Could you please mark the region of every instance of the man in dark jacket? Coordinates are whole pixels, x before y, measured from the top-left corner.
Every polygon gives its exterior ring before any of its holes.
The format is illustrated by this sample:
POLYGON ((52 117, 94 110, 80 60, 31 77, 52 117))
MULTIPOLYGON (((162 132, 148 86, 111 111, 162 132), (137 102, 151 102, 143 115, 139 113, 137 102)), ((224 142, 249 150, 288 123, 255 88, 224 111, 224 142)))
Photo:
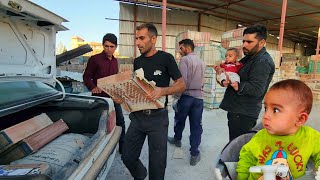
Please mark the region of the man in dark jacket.
MULTIPOLYGON (((251 27, 246 28, 243 33, 243 52, 245 57, 240 60, 244 65, 238 72, 241 82, 235 85, 227 87, 224 97, 220 105, 220 108, 227 111, 228 124, 229 130, 229 139, 230 141, 239 136, 248 132, 255 126, 262 107, 262 101, 275 71, 275 66, 271 57, 264 46, 265 46, 267 35, 266 27, 260 25, 256 25, 251 27)), ((221 67, 216 71, 219 74, 224 71, 221 67)))

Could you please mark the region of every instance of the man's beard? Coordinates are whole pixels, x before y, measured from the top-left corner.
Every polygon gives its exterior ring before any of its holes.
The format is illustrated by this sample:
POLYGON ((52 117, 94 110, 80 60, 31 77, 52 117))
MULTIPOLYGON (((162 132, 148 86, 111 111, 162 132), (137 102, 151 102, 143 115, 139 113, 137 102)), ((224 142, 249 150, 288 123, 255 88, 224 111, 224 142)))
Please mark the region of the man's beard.
POLYGON ((243 48, 243 50, 246 49, 247 51, 248 52, 243 51, 244 55, 248 56, 246 55, 250 56, 254 55, 258 52, 259 48, 259 43, 257 43, 257 44, 254 48, 249 51, 245 48, 243 48))
POLYGON ((181 57, 182 56, 186 56, 187 54, 184 52, 180 52, 181 57))
POLYGON ((144 55, 151 51, 152 47, 147 48, 149 49, 145 49, 145 51, 143 52, 140 51, 141 54, 144 55))

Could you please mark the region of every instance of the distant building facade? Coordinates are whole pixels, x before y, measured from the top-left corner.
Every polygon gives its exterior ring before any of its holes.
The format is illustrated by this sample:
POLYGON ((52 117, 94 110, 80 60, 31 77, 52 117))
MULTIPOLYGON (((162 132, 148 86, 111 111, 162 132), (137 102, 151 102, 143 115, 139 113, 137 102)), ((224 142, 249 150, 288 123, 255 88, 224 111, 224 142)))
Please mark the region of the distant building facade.
MULTIPOLYGON (((101 53, 103 51, 103 47, 101 43, 95 42, 86 42, 81 38, 77 36, 73 36, 71 40, 72 49, 73 49, 86 44, 89 44, 93 50, 93 51, 87 53, 82 56, 84 56, 89 57, 96 54, 101 53)), ((116 51, 114 55, 116 57, 120 54, 116 51)))
POLYGON ((89 44, 93 50, 93 51, 87 53, 82 56, 91 56, 99 53, 102 52, 103 48, 102 44, 97 42, 85 42, 85 40, 77 36, 73 36, 71 40, 72 49, 73 49, 86 44, 89 44))

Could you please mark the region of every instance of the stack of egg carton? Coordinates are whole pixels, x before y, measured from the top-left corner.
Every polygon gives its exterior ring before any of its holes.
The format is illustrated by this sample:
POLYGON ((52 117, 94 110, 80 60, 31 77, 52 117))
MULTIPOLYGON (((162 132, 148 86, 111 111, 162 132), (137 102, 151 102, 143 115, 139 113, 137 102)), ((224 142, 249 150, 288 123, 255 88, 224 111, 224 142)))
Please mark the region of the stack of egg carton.
POLYGON ((204 86, 203 90, 204 94, 204 107, 207 109, 218 108, 213 106, 215 105, 213 103, 215 99, 215 95, 214 92, 216 85, 215 76, 216 78, 216 73, 214 69, 214 68, 207 66, 205 71, 204 82, 204 86))
MULTIPOLYGON (((315 74, 314 73, 315 64, 317 64, 317 68, 316 72, 315 77, 312 78, 319 80, 320 80, 320 55, 318 55, 318 60, 316 56, 317 55, 312 55, 310 58, 308 72, 309 70, 309 74, 315 74), (315 63, 316 62, 318 63, 315 63)), ((315 75, 311 75, 313 76, 315 75)))
POLYGON ((203 88, 204 94, 204 107, 207 109, 212 109, 219 108, 219 106, 223 98, 224 94, 226 88, 220 86, 216 81, 216 73, 213 67, 211 66, 207 66, 206 68, 204 82, 204 90, 203 88))
POLYGON ((204 32, 192 31, 188 30, 186 31, 181 33, 176 36, 176 50, 179 50, 179 42, 184 39, 189 39, 193 40, 195 46, 203 46, 204 43, 209 43, 211 37, 210 32, 204 32))
POLYGON ((276 50, 267 50, 267 51, 270 55, 274 62, 276 69, 280 68, 280 62, 281 58, 280 51, 276 50))
POLYGON ((223 47, 227 49, 231 47, 234 47, 239 49, 242 58, 243 54, 242 51, 242 49, 243 31, 247 28, 245 27, 241 28, 235 29, 228 31, 227 31, 222 34, 221 43, 222 47, 223 47))
POLYGON ((315 85, 313 89, 312 88, 313 96, 313 100, 316 101, 320 101, 320 82, 315 82, 315 85))
POLYGON ((194 51, 197 55, 198 57, 204 61, 206 65, 210 66, 219 65, 222 61, 224 58, 226 50, 219 44, 213 43, 206 43, 202 45, 204 46, 197 46, 194 51))
POLYGON ((299 57, 296 54, 292 53, 286 53, 282 55, 282 60, 280 69, 281 71, 281 79, 299 79, 299 78, 296 73, 296 69, 299 57))
POLYGON ((313 99, 314 103, 316 101, 320 101, 320 83, 319 81, 314 79, 314 77, 313 79, 311 74, 310 76, 310 80, 303 81, 310 87, 311 91, 312 90, 313 95, 313 99))
POLYGON ((270 87, 277 82, 280 81, 281 77, 281 74, 280 69, 275 69, 275 72, 271 81, 269 85, 269 87, 270 87))
POLYGON ((203 47, 206 44, 210 43, 210 39, 211 37, 209 32, 204 32, 192 31, 188 30, 186 31, 181 33, 176 36, 176 41, 175 54, 175 58, 178 64, 179 64, 181 57, 179 53, 180 51, 179 42, 184 39, 190 39, 194 42, 195 48, 199 47, 203 47))
POLYGON ((219 106, 223 99, 226 89, 227 88, 223 87, 219 84, 217 84, 217 85, 214 91, 215 91, 215 100, 214 104, 219 106))

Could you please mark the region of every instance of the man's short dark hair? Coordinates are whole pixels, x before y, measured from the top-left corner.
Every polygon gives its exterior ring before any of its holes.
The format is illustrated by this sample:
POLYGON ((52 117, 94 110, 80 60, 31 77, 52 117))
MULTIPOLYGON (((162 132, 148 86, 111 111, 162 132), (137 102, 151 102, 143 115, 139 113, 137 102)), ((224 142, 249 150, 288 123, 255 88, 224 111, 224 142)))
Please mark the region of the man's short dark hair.
POLYGON ((193 41, 190 39, 184 39, 180 41, 179 44, 179 45, 183 44, 184 48, 185 47, 189 46, 193 52, 194 50, 194 46, 195 48, 193 41))
POLYGON ((256 39, 260 40, 259 41, 263 39, 266 40, 267 38, 267 28, 265 26, 261 25, 255 25, 250 27, 249 27, 244 30, 243 35, 244 36, 246 34, 252 34, 256 33, 256 39))
POLYGON ((154 36, 153 35, 157 37, 158 35, 158 33, 156 27, 155 28, 154 24, 150 23, 144 23, 146 24, 142 24, 136 27, 136 30, 140 30, 144 28, 146 28, 148 30, 149 34, 150 37, 154 36))
POLYGON ((108 41, 116 45, 117 45, 117 38, 114 34, 110 33, 108 33, 103 37, 102 44, 104 44, 106 40, 107 41, 108 41))

